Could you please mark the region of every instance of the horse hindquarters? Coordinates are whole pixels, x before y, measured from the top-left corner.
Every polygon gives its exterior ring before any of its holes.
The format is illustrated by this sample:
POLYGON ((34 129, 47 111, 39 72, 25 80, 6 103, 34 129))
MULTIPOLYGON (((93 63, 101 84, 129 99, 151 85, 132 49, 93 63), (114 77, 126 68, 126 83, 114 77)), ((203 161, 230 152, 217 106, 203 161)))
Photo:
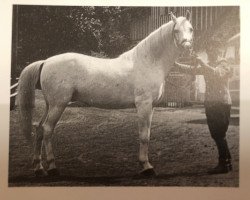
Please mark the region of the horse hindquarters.
POLYGON ((48 111, 46 116, 44 116, 44 120, 42 120, 41 125, 42 134, 43 138, 43 142, 45 149, 48 167, 48 175, 56 175, 59 173, 56 169, 55 161, 55 157, 53 152, 52 137, 54 129, 61 116, 68 104, 72 99, 73 94, 75 90, 72 77, 71 79, 68 73, 63 74, 65 69, 67 65, 64 65, 60 68, 58 64, 54 62, 54 65, 48 64, 45 63, 43 70, 41 74, 41 84, 42 90, 47 106, 48 111))

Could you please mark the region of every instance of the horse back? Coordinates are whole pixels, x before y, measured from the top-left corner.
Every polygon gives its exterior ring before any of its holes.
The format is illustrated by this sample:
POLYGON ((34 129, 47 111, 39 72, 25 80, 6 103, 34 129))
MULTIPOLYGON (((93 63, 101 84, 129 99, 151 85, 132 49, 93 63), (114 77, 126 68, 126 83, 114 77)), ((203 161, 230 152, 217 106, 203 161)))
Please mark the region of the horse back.
POLYGON ((46 60, 41 75, 41 85, 47 96, 56 96, 59 98, 67 96, 67 100, 71 94, 71 99, 72 99, 93 105, 97 104, 107 106, 105 107, 115 104, 120 106, 134 102, 134 88, 133 73, 131 65, 118 59, 104 59, 96 58, 80 54, 70 53, 63 54, 52 57, 46 60))

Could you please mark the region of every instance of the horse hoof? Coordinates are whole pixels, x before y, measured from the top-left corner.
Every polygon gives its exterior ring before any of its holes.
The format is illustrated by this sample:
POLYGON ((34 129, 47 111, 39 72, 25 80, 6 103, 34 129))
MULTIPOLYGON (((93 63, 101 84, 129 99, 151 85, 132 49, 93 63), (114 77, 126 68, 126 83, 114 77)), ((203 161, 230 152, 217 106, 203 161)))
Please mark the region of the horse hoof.
POLYGON ((153 168, 149 168, 149 169, 144 170, 140 172, 140 176, 141 175, 145 177, 155 177, 156 175, 156 174, 153 168))
POLYGON ((51 177, 59 177, 60 175, 59 170, 55 168, 53 169, 51 169, 46 172, 48 172, 48 176, 51 177))
POLYGON ((34 172, 36 177, 39 178, 46 177, 48 175, 46 171, 43 169, 39 169, 34 172))

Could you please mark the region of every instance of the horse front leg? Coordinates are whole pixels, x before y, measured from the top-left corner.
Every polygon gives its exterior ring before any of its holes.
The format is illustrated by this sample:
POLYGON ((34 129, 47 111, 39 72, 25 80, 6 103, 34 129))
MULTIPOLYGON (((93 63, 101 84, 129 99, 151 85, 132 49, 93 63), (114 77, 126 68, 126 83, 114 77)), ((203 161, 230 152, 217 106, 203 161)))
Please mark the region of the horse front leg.
POLYGON ((149 99, 145 100, 144 100, 136 102, 136 107, 137 107, 139 122, 138 120, 139 132, 139 140, 140 144, 139 153, 139 161, 143 169, 140 173, 147 176, 155 175, 155 173, 152 166, 149 161, 148 155, 149 151, 150 131, 152 118, 153 112, 152 101, 149 99))

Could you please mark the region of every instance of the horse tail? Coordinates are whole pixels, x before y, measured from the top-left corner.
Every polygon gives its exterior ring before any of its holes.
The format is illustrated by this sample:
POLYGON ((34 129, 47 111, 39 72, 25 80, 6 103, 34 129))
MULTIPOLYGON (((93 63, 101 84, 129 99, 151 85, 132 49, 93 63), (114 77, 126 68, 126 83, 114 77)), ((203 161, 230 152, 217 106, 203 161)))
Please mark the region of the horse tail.
POLYGON ((18 97, 17 102, 19 109, 20 130, 29 142, 31 142, 32 124, 32 109, 34 108, 35 104, 35 90, 38 83, 40 86, 40 75, 41 71, 44 61, 38 61, 33 63, 32 63, 25 68, 22 72, 19 78, 18 91, 18 97))

